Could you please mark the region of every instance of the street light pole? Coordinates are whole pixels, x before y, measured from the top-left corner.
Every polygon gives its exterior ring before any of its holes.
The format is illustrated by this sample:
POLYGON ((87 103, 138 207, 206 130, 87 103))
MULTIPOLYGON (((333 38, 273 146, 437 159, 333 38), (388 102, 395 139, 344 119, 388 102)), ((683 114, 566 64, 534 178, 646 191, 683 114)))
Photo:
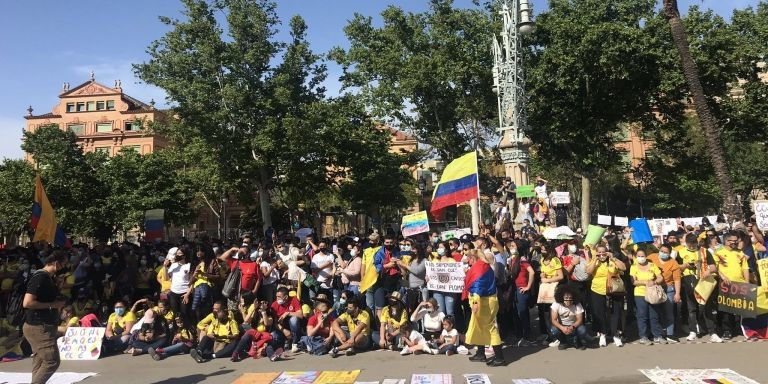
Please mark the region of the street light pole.
POLYGON ((643 187, 647 180, 648 174, 642 167, 638 165, 638 166, 634 168, 633 173, 633 177, 634 181, 638 186, 639 197, 640 211, 640 216, 644 218, 644 210, 643 191, 643 187))
POLYGON ((420 192, 420 196, 418 204, 418 208, 420 212, 422 209, 424 192, 426 188, 426 180, 424 176, 423 175, 419 177, 418 184, 418 188, 420 192))

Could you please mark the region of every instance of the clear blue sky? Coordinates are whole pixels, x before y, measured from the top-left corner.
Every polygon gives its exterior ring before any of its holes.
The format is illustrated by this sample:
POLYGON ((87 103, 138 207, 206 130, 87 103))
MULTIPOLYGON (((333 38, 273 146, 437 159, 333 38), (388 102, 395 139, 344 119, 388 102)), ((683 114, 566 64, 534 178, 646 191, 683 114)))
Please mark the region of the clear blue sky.
MULTIPOLYGON (((147 58, 145 50, 151 41, 163 35, 166 29, 157 19, 157 15, 178 16, 181 4, 174 0, 133 0, 129 2, 96 0, 24 0, 20 1, 0 1, 0 157, 19 158, 24 155, 19 146, 27 107, 32 104, 35 114, 49 113, 58 100, 57 96, 64 81, 69 82, 73 87, 87 80, 89 71, 94 70, 97 81, 111 86, 115 79, 121 79, 125 93, 147 102, 154 97, 160 107, 165 105, 163 91, 138 82, 132 74, 131 64, 143 61, 147 58)), ((410 11, 424 10, 428 0, 278 0, 278 13, 285 23, 294 14, 301 14, 308 23, 310 41, 315 52, 327 52, 331 47, 347 45, 342 29, 355 12, 375 16, 389 4, 397 4, 410 11)), ((734 8, 742 8, 757 4, 758 0, 679 0, 680 8, 684 11, 692 4, 714 9, 717 13, 728 17, 734 8)), ((330 75, 327 84, 330 96, 338 92, 339 67, 330 65, 330 75)), ((534 0, 534 13, 546 8, 547 0, 534 0)), ((470 6, 470 0, 456 0, 457 6, 470 6)))

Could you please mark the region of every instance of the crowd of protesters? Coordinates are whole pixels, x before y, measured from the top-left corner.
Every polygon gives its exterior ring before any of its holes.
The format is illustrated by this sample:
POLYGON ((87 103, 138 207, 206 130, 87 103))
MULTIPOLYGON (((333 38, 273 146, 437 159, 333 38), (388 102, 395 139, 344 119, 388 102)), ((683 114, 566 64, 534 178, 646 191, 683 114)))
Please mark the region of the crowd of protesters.
MULTIPOLYGON (((199 364, 219 357, 237 361, 249 358, 278 361, 287 354, 346 356, 373 349, 393 350, 404 356, 415 354, 468 354, 474 346, 463 343, 473 309, 460 293, 428 290, 426 262, 458 263, 468 270, 479 254, 492 258, 499 305, 496 324, 505 343, 519 346, 535 344, 561 348, 622 347, 628 340, 650 345, 703 339, 719 344, 741 333, 738 316, 717 310, 717 289, 701 305, 693 290, 699 280, 712 276, 721 281, 757 283, 755 260, 765 255, 766 239, 751 222, 733 231, 704 223, 696 227, 680 222, 679 228, 653 243, 632 244, 629 229, 608 229, 598 245, 585 245, 580 235, 560 240, 548 240, 539 234, 544 228, 529 224, 516 231, 507 223, 482 228, 479 235, 443 240, 437 231, 410 239, 372 231, 329 238, 296 238, 291 233, 257 236, 245 235, 232 244, 202 237, 173 246, 162 243, 77 245, 67 250, 36 244, 1 251, 3 331, 12 335, 20 328, 19 311, 13 309, 16 294, 25 292, 30 277, 48 261, 55 260, 55 278, 60 294, 53 309, 61 336, 68 327, 106 327, 102 354, 148 355, 155 361, 186 353, 199 364), (363 287, 366 273, 376 273, 375 284, 363 287), (664 297, 651 303, 648 292, 662 292, 664 297)), ((501 366, 504 358, 489 351, 471 359, 501 366)), ((22 338, 20 354, 30 354, 22 338)))

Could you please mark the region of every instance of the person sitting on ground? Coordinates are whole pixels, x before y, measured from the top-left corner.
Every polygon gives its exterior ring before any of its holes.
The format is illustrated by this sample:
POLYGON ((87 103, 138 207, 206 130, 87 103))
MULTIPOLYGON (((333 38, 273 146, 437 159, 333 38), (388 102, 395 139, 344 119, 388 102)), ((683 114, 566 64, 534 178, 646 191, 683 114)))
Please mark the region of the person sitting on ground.
POLYGON ((229 311, 220 306, 219 312, 214 312, 216 317, 206 330, 206 335, 202 337, 197 348, 190 351, 190 355, 196 362, 201 363, 205 362, 211 359, 226 357, 231 357, 235 350, 240 333, 236 320, 231 316, 229 311))
POLYGON ((61 321, 58 327, 58 333, 62 336, 66 334, 67 328, 72 327, 79 327, 79 322, 80 320, 74 313, 72 306, 66 306, 61 310, 60 319, 61 321))
POLYGON ((399 347, 398 342, 400 334, 400 327, 409 321, 400 292, 396 291, 391 293, 389 300, 389 305, 384 307, 381 312, 379 320, 380 324, 380 339, 379 344, 380 348, 394 350, 399 347))
POLYGON ((330 351, 330 355, 334 358, 338 356, 341 351, 345 351, 346 356, 354 355, 357 351, 361 351, 367 349, 370 343, 370 327, 371 323, 370 314, 366 311, 361 309, 356 296, 348 299, 346 305, 346 311, 337 318, 332 324, 332 331, 335 339, 340 344, 330 351), (346 326, 347 330, 342 329, 342 326, 346 326))
POLYGON ((149 347, 147 351, 154 361, 159 361, 168 356, 179 354, 187 354, 194 346, 196 341, 195 334, 195 330, 191 325, 191 324, 185 317, 180 315, 174 319, 175 324, 174 331, 174 335, 169 346, 157 348, 149 347))
POLYGON ((277 292, 275 302, 272 303, 271 308, 274 314, 277 318, 276 323, 277 330, 281 333, 280 337, 285 343, 284 349, 291 348, 292 353, 298 352, 298 345, 301 335, 301 321, 304 317, 301 304, 296 297, 290 297, 288 289, 284 287, 280 287, 277 292))
POLYGON ((443 319, 447 316, 443 312, 439 311, 437 302, 433 297, 428 300, 420 303, 410 317, 410 321, 413 322, 423 321, 424 336, 429 340, 433 340, 438 338, 443 330, 442 323, 443 319))
POLYGON ((419 354, 423 353, 432 354, 437 354, 437 350, 432 350, 428 345, 427 341, 422 334, 415 330, 413 326, 410 322, 407 322, 400 327, 400 337, 403 345, 404 345, 400 353, 403 356, 413 354, 419 354))
POLYGON ((454 328, 455 322, 454 318, 451 316, 446 316, 442 321, 442 331, 437 343, 438 349, 438 354, 444 354, 449 356, 455 354, 460 342, 459 332, 454 328))
POLYGON ((155 314, 163 317, 167 322, 172 323, 176 317, 177 317, 175 313, 171 310, 170 305, 166 299, 160 299, 157 304, 157 305, 152 308, 155 314))
POLYGON ((551 333, 559 342, 558 349, 563 350, 567 348, 567 342, 582 350, 586 349, 587 330, 584 324, 584 316, 585 312, 572 286, 566 285, 562 285, 555 291, 555 302, 551 307, 551 333))
POLYGON ((131 329, 137 320, 135 316, 132 312, 126 312, 126 304, 122 301, 117 301, 114 306, 114 312, 108 317, 105 333, 106 349, 111 353, 119 353, 124 351, 128 345, 131 335, 131 329))
POLYGON ((246 330, 240 340, 231 358, 233 362, 239 361, 246 356, 250 356, 256 359, 266 356, 272 361, 276 361, 281 358, 284 351, 282 340, 283 338, 281 333, 275 329, 276 320, 276 315, 267 300, 262 299, 254 302, 247 311, 248 315, 248 321, 244 326, 246 330))
POLYGON ((226 308, 225 302, 218 301, 213 304, 212 308, 212 312, 204 318, 198 322, 197 326, 198 340, 202 340, 202 339, 206 334, 208 328, 215 320, 217 315, 221 310, 226 308))
POLYGON ((307 334, 301 338, 301 342, 312 355, 322 355, 327 353, 331 348, 333 341, 333 335, 331 331, 331 326, 335 318, 331 309, 331 303, 327 295, 319 293, 315 299, 315 307, 314 314, 309 318, 307 326, 307 334))
POLYGON ((159 348, 165 345, 168 332, 168 326, 164 317, 156 314, 151 310, 147 310, 144 315, 141 327, 136 337, 131 344, 131 355, 138 356, 148 352, 149 348, 159 348))

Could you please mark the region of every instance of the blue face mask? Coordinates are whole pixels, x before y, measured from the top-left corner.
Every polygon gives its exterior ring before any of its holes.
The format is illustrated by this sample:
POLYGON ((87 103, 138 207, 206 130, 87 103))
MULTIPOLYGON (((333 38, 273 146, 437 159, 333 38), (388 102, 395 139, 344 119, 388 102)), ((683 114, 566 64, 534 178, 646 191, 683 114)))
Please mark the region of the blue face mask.
POLYGON ((670 254, 661 252, 659 254, 660 259, 665 261, 670 259, 670 254))
POLYGON ((114 310, 116 315, 119 316, 123 316, 125 313, 125 308, 123 307, 119 308, 115 308, 114 310))

